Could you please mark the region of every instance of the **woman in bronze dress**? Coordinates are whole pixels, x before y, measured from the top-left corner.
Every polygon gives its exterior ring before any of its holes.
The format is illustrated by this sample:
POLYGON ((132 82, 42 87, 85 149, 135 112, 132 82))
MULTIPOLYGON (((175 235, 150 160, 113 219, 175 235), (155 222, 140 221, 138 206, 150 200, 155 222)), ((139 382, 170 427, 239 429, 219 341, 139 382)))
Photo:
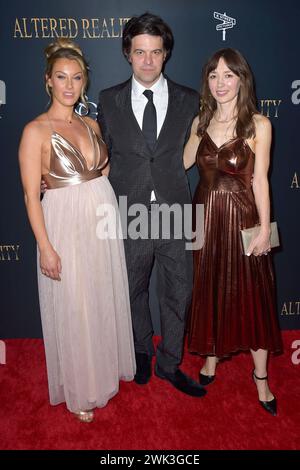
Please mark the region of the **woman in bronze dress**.
POLYGON ((200 179, 192 204, 205 204, 205 230, 203 248, 194 252, 194 276, 193 297, 188 328, 188 342, 190 351, 206 356, 206 361, 200 372, 200 384, 207 385, 213 381, 218 360, 241 350, 250 350, 254 361, 253 379, 257 387, 260 405, 271 414, 276 415, 276 398, 269 389, 267 377, 267 364, 268 352, 281 351, 281 340, 275 305, 274 276, 270 252, 270 210, 268 174, 271 140, 271 125, 269 120, 257 112, 252 74, 244 57, 236 50, 228 48, 216 52, 209 60, 203 71, 202 106, 199 116, 194 120, 190 137, 185 149, 184 162, 186 170, 196 163, 200 174, 200 179), (260 224, 260 231, 252 241, 247 254, 243 254, 240 230, 260 224))

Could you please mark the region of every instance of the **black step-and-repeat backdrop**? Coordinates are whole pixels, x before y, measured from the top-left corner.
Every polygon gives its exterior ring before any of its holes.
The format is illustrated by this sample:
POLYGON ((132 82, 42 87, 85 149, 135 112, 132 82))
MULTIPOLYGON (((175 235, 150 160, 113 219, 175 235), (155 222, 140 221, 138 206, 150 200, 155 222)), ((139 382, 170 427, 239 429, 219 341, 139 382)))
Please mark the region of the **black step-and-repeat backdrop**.
MULTIPOLYGON (((1 169, 0 192, 1 209, 0 224, 0 271, 1 293, 0 338, 41 336, 36 278, 36 249, 25 211, 18 167, 17 153, 20 136, 25 124, 46 109, 48 98, 44 90, 44 61, 43 50, 48 43, 57 37, 73 38, 83 48, 91 67, 91 85, 88 92, 90 115, 95 118, 98 91, 124 80, 130 75, 130 69, 121 52, 122 28, 131 16, 148 11, 162 16, 172 28, 175 36, 175 46, 165 72, 175 81, 199 90, 201 69, 205 61, 215 50, 225 47, 235 47, 245 55, 253 69, 260 111, 271 119, 274 131, 271 172, 273 219, 277 221, 280 229, 282 248, 274 254, 278 291, 278 315, 283 329, 300 328, 299 245, 300 151, 300 92, 299 29, 300 5, 298 0, 286 0, 277 4, 272 0, 219 0, 50 0, 11 0, 3 3, 0 16, 0 135, 1 169)), ((156 332, 159 332, 158 311, 154 288, 155 274, 151 281, 151 304, 156 332)), ((194 189, 198 179, 197 170, 189 171, 190 187, 194 189)))

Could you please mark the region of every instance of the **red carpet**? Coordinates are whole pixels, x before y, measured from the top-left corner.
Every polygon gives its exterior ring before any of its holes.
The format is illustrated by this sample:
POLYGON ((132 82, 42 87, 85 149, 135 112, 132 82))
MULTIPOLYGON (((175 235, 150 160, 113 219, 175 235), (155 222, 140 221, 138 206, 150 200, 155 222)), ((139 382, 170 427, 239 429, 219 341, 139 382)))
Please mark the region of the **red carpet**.
MULTIPOLYGON (((99 450, 128 449, 184 450, 199 449, 300 449, 300 366, 292 363, 291 357, 295 350, 291 347, 294 340, 300 340, 300 331, 284 331, 283 335, 285 347, 285 354, 271 358, 269 369, 270 385, 278 400, 278 417, 269 416, 258 404, 256 390, 251 378, 252 363, 250 355, 243 353, 219 365, 216 381, 207 387, 208 395, 200 399, 188 397, 177 391, 166 382, 154 377, 147 386, 139 386, 134 383, 121 383, 120 392, 105 408, 97 410, 95 421, 90 424, 80 423, 67 411, 64 405, 53 407, 49 405, 43 344, 41 340, 6 340, 7 356, 5 365, 0 365, 0 449, 95 449, 99 450)), ((186 352, 182 369, 195 378, 203 360, 186 352)))

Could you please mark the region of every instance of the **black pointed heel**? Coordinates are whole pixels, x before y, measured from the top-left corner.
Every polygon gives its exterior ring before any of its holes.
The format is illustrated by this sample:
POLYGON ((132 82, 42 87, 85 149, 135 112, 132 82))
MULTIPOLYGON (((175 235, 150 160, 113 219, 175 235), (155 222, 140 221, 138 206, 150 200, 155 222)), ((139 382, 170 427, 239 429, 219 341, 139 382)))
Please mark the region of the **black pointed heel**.
MULTIPOLYGON (((275 395, 274 398, 272 400, 268 401, 259 400, 259 402, 261 405, 266 411, 274 416, 278 415, 277 414, 277 401, 275 395)), ((263 377, 259 377, 255 374, 255 370, 253 369, 252 375, 254 383, 255 383, 255 380, 267 380, 268 378, 268 376, 263 377)))
POLYGON ((215 379, 215 375, 205 375, 200 372, 199 375, 199 381, 201 385, 206 386, 212 383, 215 379))

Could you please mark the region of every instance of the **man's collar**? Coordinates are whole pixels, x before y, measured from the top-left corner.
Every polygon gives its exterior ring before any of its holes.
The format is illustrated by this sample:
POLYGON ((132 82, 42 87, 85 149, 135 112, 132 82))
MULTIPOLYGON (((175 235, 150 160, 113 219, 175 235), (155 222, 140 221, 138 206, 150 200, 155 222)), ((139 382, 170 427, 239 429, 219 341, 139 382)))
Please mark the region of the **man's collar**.
MULTIPOLYGON (((149 89, 155 93, 158 94, 162 93, 163 90, 166 84, 166 79, 161 72, 159 79, 149 88, 149 89)), ((134 74, 132 77, 132 91, 134 95, 138 97, 142 95, 146 87, 142 85, 135 79, 134 74)))

